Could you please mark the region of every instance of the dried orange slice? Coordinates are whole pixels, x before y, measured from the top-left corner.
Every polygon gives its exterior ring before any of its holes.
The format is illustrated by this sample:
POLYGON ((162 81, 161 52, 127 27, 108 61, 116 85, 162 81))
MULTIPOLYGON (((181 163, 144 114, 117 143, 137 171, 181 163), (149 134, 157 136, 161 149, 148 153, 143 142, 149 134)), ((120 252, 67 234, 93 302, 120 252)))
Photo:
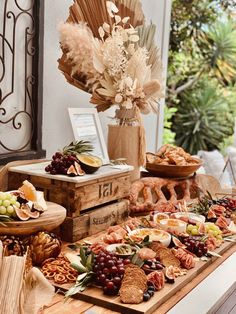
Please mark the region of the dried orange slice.
POLYGON ((33 201, 33 202, 37 200, 37 192, 35 188, 32 183, 31 184, 28 180, 24 180, 26 181, 23 181, 23 184, 18 190, 22 192, 23 193, 24 193, 25 198, 29 201, 33 201))

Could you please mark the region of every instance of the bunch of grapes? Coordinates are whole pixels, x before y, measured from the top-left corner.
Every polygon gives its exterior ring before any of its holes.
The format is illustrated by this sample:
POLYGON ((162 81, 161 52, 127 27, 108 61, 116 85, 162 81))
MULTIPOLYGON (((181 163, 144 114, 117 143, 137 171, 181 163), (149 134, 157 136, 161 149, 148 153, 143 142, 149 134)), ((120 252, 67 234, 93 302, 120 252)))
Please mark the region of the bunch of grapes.
MULTIPOLYGON (((218 240, 222 240, 222 233, 218 226, 211 222, 207 222, 206 224, 205 222, 205 231, 204 233, 211 236, 215 237, 218 240)), ((199 231, 199 226, 197 223, 196 225, 188 224, 187 226, 187 230, 188 234, 192 235, 193 236, 197 236, 202 234, 199 231)))
POLYGON ((207 235, 215 237, 218 240, 222 240, 222 232, 218 226, 211 222, 207 222, 206 224, 205 222, 206 232, 207 235))
POLYGON ((20 203, 17 200, 17 196, 14 195, 10 193, 4 192, 0 192, 0 215, 5 215, 11 217, 16 217, 16 215, 14 207, 15 205, 18 209, 20 207, 20 203))
POLYGON ((110 295, 116 295, 118 292, 120 288, 122 279, 125 271, 124 267, 125 265, 130 263, 130 259, 124 259, 119 258, 112 253, 106 252, 100 252, 99 254, 95 256, 95 261, 93 269, 96 275, 96 284, 97 284, 102 287, 105 294, 110 295))
POLYGON ((52 156, 52 160, 51 163, 47 166, 45 167, 45 171, 48 172, 53 175, 60 174, 66 175, 69 168, 77 162, 79 162, 78 161, 75 154, 63 154, 59 152, 57 152, 52 156))
POLYGON ((197 256, 198 257, 200 257, 207 254, 207 247, 203 241, 200 241, 200 239, 197 239, 190 236, 190 237, 185 238, 184 237, 183 242, 186 246, 187 250, 191 252, 197 256))

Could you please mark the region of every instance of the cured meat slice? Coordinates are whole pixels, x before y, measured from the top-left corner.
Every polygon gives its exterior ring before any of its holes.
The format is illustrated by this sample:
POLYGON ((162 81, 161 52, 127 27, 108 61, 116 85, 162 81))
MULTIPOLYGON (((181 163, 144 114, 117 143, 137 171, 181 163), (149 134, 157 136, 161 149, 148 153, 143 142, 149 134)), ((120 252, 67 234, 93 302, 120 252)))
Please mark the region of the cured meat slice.
POLYGON ((156 253, 151 249, 147 248, 141 248, 138 253, 138 255, 142 260, 146 260, 155 258, 156 257, 156 253))
POLYGON ((218 218, 215 224, 221 229, 227 229, 228 227, 228 222, 226 218, 222 216, 218 216, 220 217, 218 218))
POLYGON ((156 290, 160 290, 164 287, 165 283, 165 277, 162 271, 154 271, 147 275, 147 280, 153 284, 156 289, 156 290))
POLYGON ((172 251, 176 258, 178 258, 181 264, 181 266, 187 269, 190 269, 195 267, 195 262, 194 257, 193 255, 189 253, 185 250, 181 248, 176 249, 178 250, 174 249, 172 251))

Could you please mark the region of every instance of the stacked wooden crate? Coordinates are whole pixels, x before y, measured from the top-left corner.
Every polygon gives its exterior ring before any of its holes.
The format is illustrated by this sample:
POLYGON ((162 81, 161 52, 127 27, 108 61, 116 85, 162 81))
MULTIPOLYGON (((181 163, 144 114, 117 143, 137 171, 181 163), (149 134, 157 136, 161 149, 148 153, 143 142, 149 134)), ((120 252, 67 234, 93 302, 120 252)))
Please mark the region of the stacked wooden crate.
POLYGON ((39 190, 44 191, 46 200, 57 203, 63 206, 67 209, 67 217, 61 227, 61 236, 63 240, 73 242, 85 237, 107 229, 108 226, 120 223, 128 217, 128 201, 124 198, 128 196, 130 189, 130 175, 133 168, 128 166, 122 169, 109 166, 102 166, 95 174, 78 177, 72 177, 60 175, 51 175, 45 172, 44 169, 47 163, 34 164, 12 167, 9 169, 8 190, 13 190, 19 187, 24 180, 28 180, 39 190))

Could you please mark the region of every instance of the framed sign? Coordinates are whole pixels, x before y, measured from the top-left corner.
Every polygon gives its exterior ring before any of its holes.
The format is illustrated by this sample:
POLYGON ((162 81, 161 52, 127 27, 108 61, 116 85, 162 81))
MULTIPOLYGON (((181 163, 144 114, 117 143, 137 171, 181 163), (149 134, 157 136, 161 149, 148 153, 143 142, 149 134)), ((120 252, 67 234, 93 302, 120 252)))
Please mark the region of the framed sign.
POLYGON ((75 140, 80 141, 78 140, 83 140, 90 141, 94 148, 92 154, 93 154, 99 157, 103 160, 103 164, 109 164, 109 159, 107 149, 104 139, 100 122, 98 114, 96 108, 68 108, 73 131, 75 140))

